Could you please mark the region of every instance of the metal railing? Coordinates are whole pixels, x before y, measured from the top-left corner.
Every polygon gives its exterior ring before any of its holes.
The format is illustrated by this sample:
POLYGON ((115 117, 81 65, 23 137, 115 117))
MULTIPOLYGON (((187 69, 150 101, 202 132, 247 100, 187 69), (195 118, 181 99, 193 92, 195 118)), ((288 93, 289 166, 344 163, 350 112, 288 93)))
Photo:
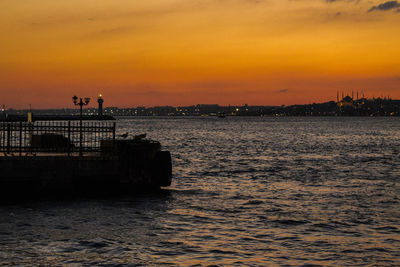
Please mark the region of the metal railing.
POLYGON ((37 121, 33 123, 21 122, 0 122, 0 153, 15 155, 35 155, 42 152, 63 153, 70 155, 74 155, 78 152, 99 152, 103 150, 102 145, 103 140, 115 140, 115 131, 116 129, 115 122, 100 122, 84 121, 81 126, 79 121, 37 121))

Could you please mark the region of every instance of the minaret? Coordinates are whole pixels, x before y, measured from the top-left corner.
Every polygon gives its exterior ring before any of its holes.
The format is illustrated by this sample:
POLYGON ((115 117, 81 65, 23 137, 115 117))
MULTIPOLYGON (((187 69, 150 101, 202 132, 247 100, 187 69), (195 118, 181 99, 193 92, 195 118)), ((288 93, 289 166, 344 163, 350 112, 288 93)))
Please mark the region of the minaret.
POLYGON ((337 103, 339 103, 339 91, 337 91, 337 103))
POLYGON ((103 104, 104 100, 103 99, 102 94, 99 94, 97 102, 98 102, 98 114, 99 116, 103 116, 103 104))

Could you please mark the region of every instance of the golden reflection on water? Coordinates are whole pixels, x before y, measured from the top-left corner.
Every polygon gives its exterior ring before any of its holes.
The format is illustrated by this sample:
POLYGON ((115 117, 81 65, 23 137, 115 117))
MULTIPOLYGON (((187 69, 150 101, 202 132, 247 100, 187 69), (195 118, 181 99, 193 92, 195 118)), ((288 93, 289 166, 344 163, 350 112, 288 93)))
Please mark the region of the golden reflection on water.
POLYGON ((26 206, 12 206, 0 207, 0 264, 39 265, 98 265, 137 264, 142 266, 239 265, 262 266, 300 266, 304 265, 339 266, 394 266, 399 262, 400 228, 400 189, 398 181, 400 166, 400 131, 398 118, 231 118, 222 121, 211 118, 137 118, 119 121, 121 132, 147 133, 150 138, 160 140, 164 147, 172 152, 174 177, 172 186, 163 194, 123 198, 30 204, 26 206))

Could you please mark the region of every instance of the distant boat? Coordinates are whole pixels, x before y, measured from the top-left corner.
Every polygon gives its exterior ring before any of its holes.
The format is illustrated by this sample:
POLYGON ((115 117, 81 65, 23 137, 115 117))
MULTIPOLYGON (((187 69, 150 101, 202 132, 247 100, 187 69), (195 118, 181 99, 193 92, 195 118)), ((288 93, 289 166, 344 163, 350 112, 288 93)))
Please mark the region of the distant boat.
POLYGON ((224 112, 219 112, 218 114, 218 118, 225 118, 226 116, 224 112))

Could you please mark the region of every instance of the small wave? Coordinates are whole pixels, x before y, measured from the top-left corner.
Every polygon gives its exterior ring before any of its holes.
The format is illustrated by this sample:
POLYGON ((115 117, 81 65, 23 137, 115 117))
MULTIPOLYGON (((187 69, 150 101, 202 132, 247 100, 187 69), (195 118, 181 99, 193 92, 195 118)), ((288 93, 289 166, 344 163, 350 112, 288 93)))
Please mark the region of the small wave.
POLYGON ((393 226, 387 226, 383 227, 378 227, 374 228, 375 230, 384 232, 399 233, 400 233, 400 230, 397 228, 393 226))
POLYGON ((210 195, 212 196, 219 195, 217 192, 204 190, 202 189, 192 189, 182 190, 174 189, 170 189, 169 192, 177 194, 188 195, 210 195))
POLYGON ((240 238, 239 240, 247 243, 248 242, 253 242, 258 240, 256 238, 248 237, 242 237, 244 238, 240 238))
POLYGON ((264 203, 263 201, 259 200, 252 200, 248 201, 242 204, 245 205, 259 205, 264 203))
POLYGON ((390 253, 394 252, 390 250, 385 248, 379 247, 373 247, 375 248, 370 248, 366 249, 366 251, 375 252, 382 252, 386 253, 390 253))
POLYGON ((301 240, 299 237, 295 236, 286 236, 282 237, 279 237, 275 238, 275 240, 280 241, 288 240, 297 241, 301 240))
POLYGON ((211 211, 224 214, 237 214, 242 212, 244 211, 239 208, 227 208, 223 209, 210 209, 211 211))
POLYGON ((321 223, 315 223, 317 224, 313 224, 312 227, 319 228, 321 228, 331 230, 335 230, 336 228, 335 226, 331 224, 321 223))
POLYGON ((234 174, 250 173, 257 173, 258 171, 258 170, 254 168, 250 168, 248 169, 238 170, 234 170, 227 173, 234 174))
POLYGON ((208 251, 211 253, 218 254, 222 254, 231 255, 236 253, 234 251, 230 251, 226 250, 226 251, 224 250, 215 249, 208 251))
POLYGON ((71 253, 82 250, 76 247, 63 247, 65 248, 61 248, 60 251, 61 252, 67 253, 71 253))
POLYGON ((283 210, 280 208, 268 208, 270 209, 265 209, 264 212, 279 212, 283 210))
POLYGON ((109 245, 105 242, 86 241, 79 241, 79 244, 82 246, 90 248, 103 248, 108 246, 109 245))
POLYGON ((60 226, 56 226, 55 228, 61 230, 67 230, 71 229, 71 227, 66 225, 58 225, 60 226))
POLYGON ((252 196, 242 195, 236 195, 229 198, 231 199, 238 200, 242 200, 246 199, 253 198, 252 196))
POLYGON ((283 220, 276 220, 272 221, 272 222, 285 225, 294 226, 301 225, 309 223, 308 221, 297 220, 285 219, 283 220))
POLYGON ((373 220, 371 219, 363 219, 365 220, 359 219, 354 219, 350 220, 350 221, 355 224, 360 224, 371 225, 373 224, 373 220))
POLYGON ((258 234, 254 236, 255 238, 260 239, 270 238, 270 235, 262 234, 258 234))
POLYGON ((341 253, 348 254, 361 254, 365 252, 361 250, 348 249, 344 249, 346 250, 342 250, 341 253))

